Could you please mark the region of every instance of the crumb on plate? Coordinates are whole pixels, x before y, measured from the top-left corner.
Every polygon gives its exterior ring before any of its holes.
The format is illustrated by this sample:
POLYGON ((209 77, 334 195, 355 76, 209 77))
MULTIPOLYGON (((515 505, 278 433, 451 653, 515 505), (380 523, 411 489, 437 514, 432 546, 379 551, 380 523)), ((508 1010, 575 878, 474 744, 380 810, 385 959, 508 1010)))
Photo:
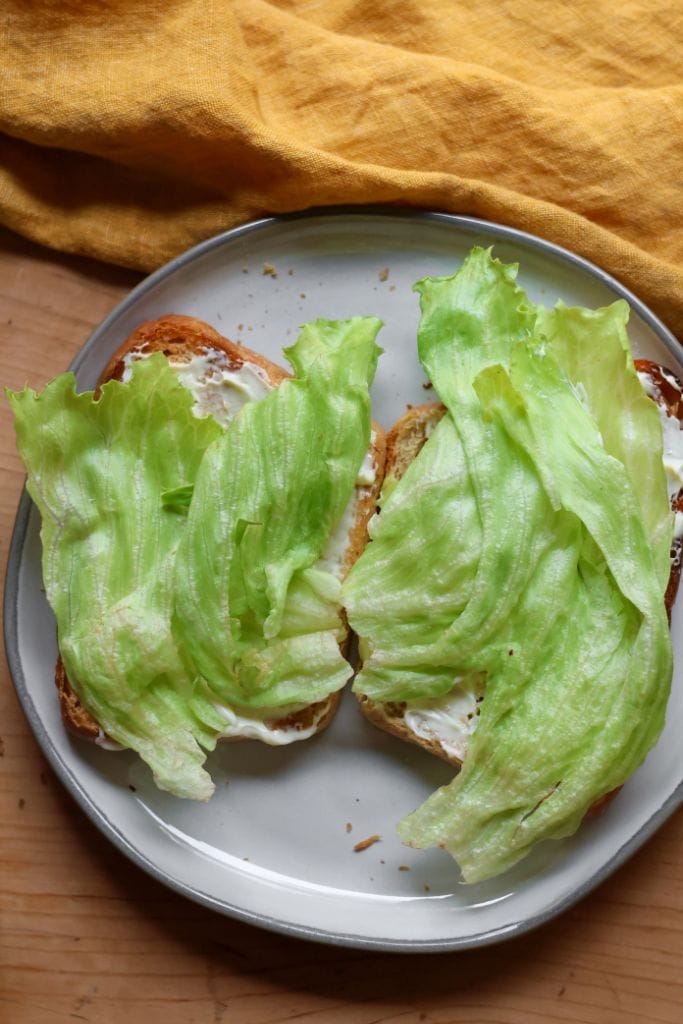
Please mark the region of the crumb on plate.
POLYGON ((381 835, 375 834, 357 843, 353 848, 354 852, 362 852, 381 840, 381 835))

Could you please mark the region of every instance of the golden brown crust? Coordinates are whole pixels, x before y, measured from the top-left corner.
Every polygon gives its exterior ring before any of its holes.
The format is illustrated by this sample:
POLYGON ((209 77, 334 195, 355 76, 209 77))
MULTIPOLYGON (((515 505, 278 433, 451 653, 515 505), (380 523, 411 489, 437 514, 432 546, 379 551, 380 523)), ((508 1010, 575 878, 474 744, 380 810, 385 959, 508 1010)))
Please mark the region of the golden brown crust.
POLYGON ((300 711, 281 718, 268 721, 268 727, 274 730, 279 729, 285 729, 306 730, 316 722, 316 733, 321 732, 331 723, 341 698, 341 690, 331 694, 324 700, 308 706, 300 711))
MULTIPOLYGON (((99 386, 112 379, 121 380, 125 369, 125 357, 134 350, 148 355, 158 351, 175 362, 189 362, 193 357, 210 349, 218 349, 225 353, 229 369, 238 369, 245 363, 258 366, 264 371, 271 386, 275 387, 290 376, 286 371, 259 354, 224 337, 209 325, 196 318, 183 315, 169 314, 139 325, 114 354, 100 377, 99 386)), ((385 453, 384 430, 373 422, 372 460, 376 470, 373 485, 356 489, 359 497, 355 520, 343 558, 343 572, 348 572, 367 543, 367 524, 375 510, 383 476, 385 453)), ((99 725, 82 704, 69 682, 62 661, 58 657, 55 675, 63 721, 70 731, 84 738, 95 740, 103 735, 99 725)), ((340 701, 340 693, 332 693, 324 700, 280 719, 274 719, 268 723, 271 729, 306 730, 318 717, 316 733, 330 725, 340 701)))
MULTIPOLYGON (((447 410, 441 403, 429 403, 411 409, 398 420, 387 434, 387 453, 384 478, 400 479, 423 446, 431 432, 447 410)), ((363 694, 356 694, 363 715, 374 725, 399 739, 417 745, 457 768, 463 763, 460 759, 447 753, 436 739, 432 740, 418 736, 404 723, 405 702, 375 702, 363 694)), ((660 399, 671 415, 676 416, 683 424, 683 386, 671 372, 648 360, 635 360, 637 372, 649 374, 657 384, 660 399)), ((665 596, 665 604, 669 620, 679 586, 683 556, 683 539, 675 539, 672 544, 670 577, 665 596)), ((619 790, 600 797, 586 815, 592 817, 602 812, 619 790)), ((672 501, 673 510, 683 511, 683 489, 672 501)))
POLYGON ((120 380, 124 372, 126 355, 134 350, 150 355, 155 352, 160 352, 175 362, 189 362, 193 357, 209 349, 217 349, 225 353, 229 369, 236 370, 246 363, 258 366, 264 370, 271 385, 275 387, 290 375, 285 370, 261 355, 222 336, 211 326, 196 318, 177 314, 167 314, 154 321, 148 321, 138 326, 114 354, 100 377, 100 385, 111 379, 120 380))
POLYGON ((445 406, 438 402, 412 407, 392 426, 386 436, 386 453, 385 476, 400 479, 426 442, 431 432, 446 412, 445 406))
POLYGON ((82 704, 70 684, 60 656, 58 656, 55 671, 55 682, 57 687, 62 718, 65 725, 70 731, 86 739, 96 740, 101 732, 99 725, 82 704))
POLYGON ((349 537, 342 561, 342 578, 346 576, 366 546, 368 538, 368 523, 377 510, 377 505, 384 477, 386 458, 386 439, 384 431, 381 426, 373 421, 371 445, 369 449, 374 472, 372 485, 356 487, 356 495, 358 501, 354 523, 349 533, 349 537))

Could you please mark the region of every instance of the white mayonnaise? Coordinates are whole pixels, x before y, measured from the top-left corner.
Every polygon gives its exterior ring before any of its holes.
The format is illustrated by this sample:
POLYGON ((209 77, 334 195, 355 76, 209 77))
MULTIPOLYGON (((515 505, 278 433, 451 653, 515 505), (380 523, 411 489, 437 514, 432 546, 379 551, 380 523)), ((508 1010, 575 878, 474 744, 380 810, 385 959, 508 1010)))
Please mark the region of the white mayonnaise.
MULTIPOLYGON (((236 414, 247 402, 261 399, 274 389, 269 381, 265 370, 258 365, 246 362, 238 367, 230 367, 227 356, 222 350, 206 348, 203 353, 194 356, 187 362, 168 361, 182 384, 189 389, 194 398, 193 412, 201 419, 211 414, 221 426, 226 427, 236 414)), ((131 378, 133 362, 148 357, 149 353, 133 350, 124 357, 124 382, 131 378)))
POLYGON ((677 511, 674 514, 674 524, 673 539, 679 539, 683 538, 683 512, 677 511))
POLYGON ((217 704, 214 706, 225 720, 225 726, 221 734, 222 738, 256 739, 270 745, 279 746, 306 739, 315 734, 320 720, 326 711, 325 707, 321 708, 314 717, 310 726, 300 729, 294 727, 273 729, 268 724, 283 718, 301 709, 301 705, 294 707, 284 707, 276 710, 270 709, 237 712, 228 706, 217 704))
MULTIPOLYGON (((669 496, 674 497, 683 485, 683 432, 678 418, 669 414, 666 408, 661 402, 661 396, 655 380, 647 373, 639 372, 638 376, 644 389, 649 396, 654 399, 658 409, 662 428, 663 444, 663 461, 668 484, 669 496)), ((683 524, 679 522, 680 514, 677 513, 677 517, 674 536, 682 536, 683 524)), ((678 386, 674 380, 667 376, 671 384, 678 390, 678 386)))
POLYGON ((98 735, 95 739, 95 743, 102 748, 111 751, 119 751, 125 749, 117 742, 108 737, 100 727, 98 730, 98 735))
POLYGON ((375 441, 375 433, 371 432, 371 446, 366 453, 361 464, 356 482, 356 487, 368 487, 373 485, 376 475, 376 467, 372 447, 375 441))
POLYGON ((419 737, 431 741, 437 740, 448 755, 464 760, 470 737, 475 730, 478 723, 480 696, 475 692, 456 685, 448 694, 437 698, 407 701, 402 721, 419 737))

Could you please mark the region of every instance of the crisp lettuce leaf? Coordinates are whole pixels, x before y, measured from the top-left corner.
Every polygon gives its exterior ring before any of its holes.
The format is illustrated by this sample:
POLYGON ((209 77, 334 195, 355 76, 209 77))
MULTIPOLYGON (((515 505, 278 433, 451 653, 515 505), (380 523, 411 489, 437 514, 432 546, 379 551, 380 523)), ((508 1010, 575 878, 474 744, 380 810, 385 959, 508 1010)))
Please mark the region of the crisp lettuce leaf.
POLYGON ((627 333, 629 307, 623 299, 598 310, 570 307, 559 301, 552 310, 537 307, 537 332, 550 344, 550 349, 594 419, 606 451, 623 463, 632 484, 649 538, 660 580, 665 588, 669 577, 672 515, 667 493, 665 468, 661 457, 662 433, 659 410, 645 392, 636 374, 627 333))
POLYGON ((134 364, 130 383, 105 383, 99 396, 76 393, 74 376, 65 373, 38 395, 28 389, 11 396, 20 451, 29 472, 28 487, 42 515, 43 568, 47 595, 57 618, 60 650, 72 687, 109 737, 138 752, 152 769, 158 786, 180 796, 207 798, 214 788, 202 762, 224 727, 216 697, 238 696, 238 703, 272 707, 314 701, 341 687, 351 672, 338 647, 345 629, 339 609, 340 581, 314 566, 350 499, 370 438, 369 390, 379 351, 374 342, 380 321, 359 318, 345 323, 320 321, 305 328, 288 357, 299 376, 274 393, 261 414, 253 414, 258 402, 245 408, 226 432, 212 419, 193 414, 193 399, 160 354, 134 364), (223 675, 239 670, 237 686, 210 687, 196 665, 215 665, 223 675), (198 587, 203 634, 193 637, 194 624, 182 617, 198 587), (232 617, 227 625, 222 604, 210 605, 211 587, 216 594, 225 586, 232 617), (187 532, 187 543, 176 567, 181 537, 187 532), (208 537, 219 545, 206 558, 208 537), (220 550, 222 530, 227 538, 226 550, 220 550))
POLYGON ((510 443, 501 425, 483 419, 473 382, 480 370, 507 358, 512 343, 530 336, 536 314, 515 282, 515 269, 491 260, 483 250, 476 250, 456 277, 420 282, 423 314, 418 342, 420 358, 448 412, 401 481, 391 493, 373 527, 372 542, 355 565, 344 586, 344 600, 351 623, 369 653, 353 689, 378 700, 401 700, 445 694, 470 667, 453 661, 453 647, 459 642, 463 659, 467 644, 475 656, 484 637, 495 634, 515 603, 536 562, 517 558, 521 545, 538 552, 548 545, 545 496, 539 489, 533 468, 510 457, 510 443), (399 608, 420 610, 417 618, 406 623, 399 608), (434 600, 438 614, 430 615, 434 600), (453 337, 461 342, 456 351, 453 337))
POLYGON ((8 396, 14 413, 19 450, 28 471, 28 489, 42 516, 43 575, 47 596, 57 618, 59 648, 72 687, 109 737, 137 751, 152 769, 157 785, 179 795, 206 798, 214 787, 202 766, 206 749, 212 749, 221 723, 202 683, 187 672, 171 633, 173 566, 186 518, 162 506, 161 493, 192 484, 206 448, 223 432, 214 419, 193 416, 191 393, 179 383, 163 356, 156 355, 134 365, 131 383, 105 383, 97 400, 93 392, 77 394, 73 374, 60 375, 38 395, 28 388, 8 396))
POLYGON ((420 358, 448 412, 411 467, 383 504, 371 542, 345 582, 344 596, 350 623, 360 633, 367 658, 353 688, 381 700, 403 700, 449 693, 458 678, 474 671, 487 672, 485 698, 461 773, 398 826, 402 839, 418 847, 442 844, 455 856, 468 882, 490 877, 512 866, 539 840, 573 833, 593 800, 621 784, 641 762, 661 731, 671 675, 671 646, 663 599, 666 579, 661 552, 671 541, 671 518, 661 466, 661 436, 656 411, 643 394, 624 348, 622 304, 591 316, 561 308, 550 314, 532 306, 514 282, 515 268, 502 266, 483 250, 475 250, 455 277, 421 282, 420 358), (610 382, 601 392, 582 366, 598 350, 610 382), (407 536, 415 558, 412 570, 399 546, 399 529, 407 536), (388 587, 400 587, 403 611, 393 606, 388 587), (443 493, 428 484, 442 476, 443 493))
POLYGON ((219 699, 241 708, 275 708, 290 704, 310 704, 341 688, 352 673, 338 646, 346 632, 341 613, 339 580, 315 566, 353 493, 359 468, 370 441, 371 425, 369 391, 379 351, 374 341, 381 323, 372 317, 345 321, 318 321, 304 327, 296 344, 285 352, 297 376, 282 383, 269 397, 245 407, 227 432, 207 450, 195 483, 185 531, 176 557, 174 634, 192 671, 204 679, 219 699))

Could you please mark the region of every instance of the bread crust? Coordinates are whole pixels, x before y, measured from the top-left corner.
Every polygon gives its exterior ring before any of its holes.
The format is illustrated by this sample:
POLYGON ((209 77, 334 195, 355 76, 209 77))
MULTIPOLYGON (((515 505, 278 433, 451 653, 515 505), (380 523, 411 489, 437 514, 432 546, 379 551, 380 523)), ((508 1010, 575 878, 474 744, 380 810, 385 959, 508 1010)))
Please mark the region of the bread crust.
POLYGON ((400 479, 419 453, 436 425, 446 412, 446 407, 439 401, 409 408, 403 416, 391 427, 386 436, 386 450, 385 477, 392 477, 396 480, 400 479))
MULTIPOLYGON (((430 433, 446 412, 446 408, 440 403, 429 403, 408 410, 387 433, 387 454, 384 478, 400 479, 426 442, 430 433)), ((377 702, 358 692, 356 696, 362 713, 373 725, 402 740, 418 746, 459 769, 462 763, 461 759, 446 752, 438 740, 419 737, 404 721, 406 702, 377 702)), ((683 422, 683 385, 671 372, 648 360, 635 360, 636 371, 650 375, 656 384, 661 401, 669 413, 683 422)), ((679 587, 683 557, 683 538, 674 538, 671 550, 671 571, 664 599, 669 621, 679 587)), ((601 797, 588 811, 587 818, 600 814, 619 790, 615 790, 601 797)), ((683 511, 683 488, 672 500, 672 510, 683 511)))
POLYGON ((121 380, 125 369, 125 357, 134 350, 149 355, 159 352, 175 362, 189 362, 192 358, 208 349, 218 349, 226 355, 229 370, 237 370, 245 364, 256 365, 264 371, 269 383, 274 387, 290 376, 283 368, 250 349, 240 345, 223 336, 208 324, 194 317, 177 314, 167 314, 157 319, 140 324, 115 352, 100 377, 99 386, 112 379, 121 380))
MULTIPOLYGON (((186 362, 209 349, 224 352, 229 370, 237 370, 245 364, 260 367, 273 389, 292 375, 263 356, 226 338, 209 325, 194 317, 176 314, 167 314, 155 320, 145 322, 138 326, 116 351, 105 368, 98 383, 98 389, 109 380, 122 380, 126 367, 126 357, 133 351, 147 356, 159 351, 174 362, 186 362)), ((368 521, 375 512, 383 478, 386 446, 383 428, 373 422, 371 451, 375 472, 373 484, 360 488, 356 514, 342 561, 342 574, 346 575, 367 543, 368 521)), ((103 742, 108 740, 97 721, 84 706, 68 679, 62 660, 58 655, 55 671, 55 679, 63 722, 70 732, 85 739, 103 742)), ((332 720, 341 699, 338 692, 301 710, 282 717, 267 720, 266 725, 273 730, 305 731, 316 721, 316 734, 325 729, 332 720)), ((234 742, 247 737, 224 737, 234 742)), ((342 643, 343 652, 349 638, 342 643)))

